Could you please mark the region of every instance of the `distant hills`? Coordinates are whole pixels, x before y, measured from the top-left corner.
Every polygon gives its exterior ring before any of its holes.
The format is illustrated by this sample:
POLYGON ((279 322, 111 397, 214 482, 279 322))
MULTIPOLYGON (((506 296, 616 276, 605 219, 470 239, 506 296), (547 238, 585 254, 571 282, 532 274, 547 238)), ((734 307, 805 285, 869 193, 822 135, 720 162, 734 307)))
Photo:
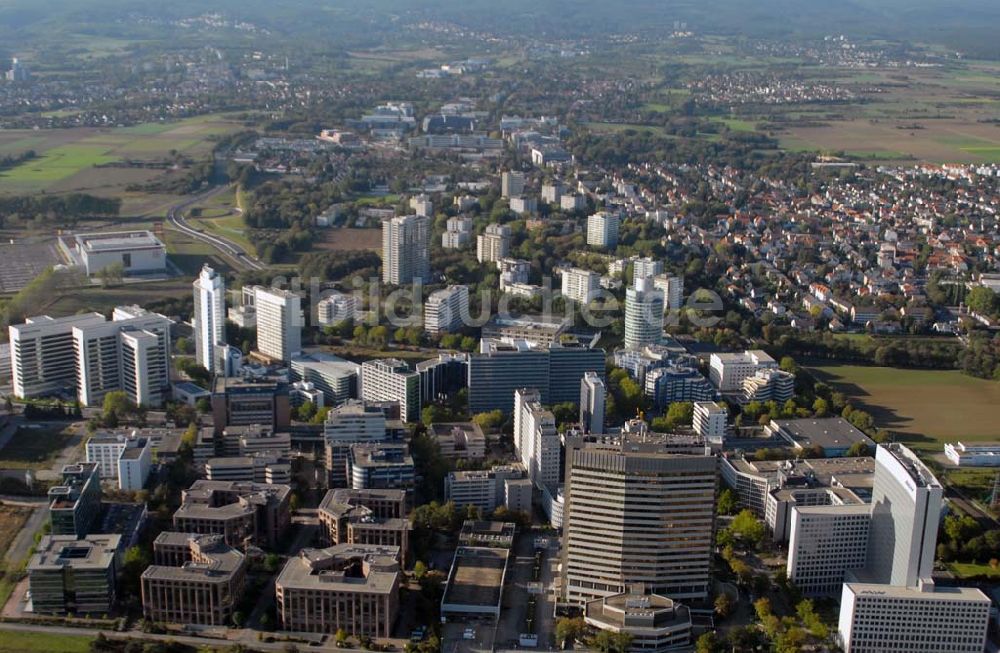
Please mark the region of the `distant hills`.
POLYGON ((851 37, 934 42, 1000 60, 1000 39, 995 38, 1000 24, 1000 2, 993 0, 507 0, 500 2, 493 0, 172 0, 168 2, 143 0, 0 0, 0 36, 16 44, 19 40, 56 35, 61 30, 120 33, 127 17, 141 15, 169 20, 217 12, 262 26, 284 37, 299 36, 321 39, 342 36, 358 39, 358 28, 364 26, 366 39, 391 34, 401 23, 424 19, 452 22, 472 29, 555 38, 614 32, 665 32, 672 29, 675 21, 683 21, 696 32, 761 37, 805 37, 844 33, 851 37))

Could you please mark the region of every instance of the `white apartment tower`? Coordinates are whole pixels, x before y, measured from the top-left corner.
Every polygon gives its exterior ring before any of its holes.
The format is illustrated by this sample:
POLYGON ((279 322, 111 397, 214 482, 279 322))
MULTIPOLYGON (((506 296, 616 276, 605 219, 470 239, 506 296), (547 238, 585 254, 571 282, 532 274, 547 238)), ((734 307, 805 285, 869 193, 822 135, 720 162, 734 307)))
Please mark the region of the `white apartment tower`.
POLYGON ((683 301, 684 283, 683 277, 659 274, 653 278, 654 287, 660 290, 664 293, 665 301, 665 308, 669 310, 680 310, 683 301))
POLYGON ((580 606, 587 601, 621 594, 630 586, 642 584, 647 593, 660 594, 679 600, 707 598, 711 584, 711 566, 714 543, 714 514, 718 471, 716 456, 673 452, 665 437, 647 433, 639 440, 625 436, 588 442, 581 438, 566 439, 566 477, 562 551, 563 599, 580 606))
POLYGON ((301 331, 302 327, 301 300, 299 295, 283 289, 255 286, 254 291, 254 302, 257 318, 257 349, 260 354, 277 361, 289 361, 292 357, 301 353, 301 331))
POLYGON ((194 292, 194 309, 193 322, 197 362, 211 373, 216 371, 218 356, 215 349, 225 342, 225 282, 223 276, 206 264, 193 284, 194 292))
POLYGON ((416 215, 408 215, 384 220, 382 224, 382 279, 384 283, 395 285, 403 285, 412 283, 417 280, 422 282, 429 281, 429 257, 428 253, 430 224, 429 218, 416 215))
POLYGON ((586 372, 581 381, 580 408, 580 427, 585 434, 600 434, 604 433, 606 394, 606 387, 600 375, 596 372, 586 372))
POLYGON ((483 234, 477 236, 477 259, 480 263, 491 262, 496 262, 506 257, 509 253, 511 232, 509 226, 497 224, 490 224, 485 229, 483 234))
POLYGON ((523 172, 515 171, 509 171, 501 174, 501 184, 502 198, 507 199, 520 196, 524 194, 526 180, 523 172))
POLYGON ((712 401, 695 402, 693 408, 693 427, 696 432, 707 440, 721 443, 724 437, 728 418, 728 411, 725 406, 712 401))
POLYGON ((427 332, 433 334, 458 330, 463 326, 463 316, 469 315, 469 290, 467 286, 461 285, 451 285, 444 289, 436 291, 429 296, 424 306, 424 327, 427 332))
POLYGON ((542 406, 540 392, 533 388, 522 388, 515 391, 514 421, 514 437, 515 447, 522 463, 527 471, 528 477, 536 486, 554 488, 558 485, 560 478, 560 441, 553 414, 542 406))
POLYGON ((633 286, 638 280, 650 277, 654 277, 661 274, 663 270, 663 261, 648 257, 635 260, 633 264, 633 286))
POLYGON ((601 211, 593 214, 588 217, 587 226, 587 244, 590 246, 608 249, 612 249, 616 247, 618 242, 620 223, 620 218, 618 214, 601 211))
POLYGON ((317 304, 317 323, 322 326, 332 326, 348 320, 355 320, 358 316, 358 305, 357 298, 350 294, 326 291, 323 298, 317 304))
POLYGON ((657 344, 661 341, 663 333, 664 317, 664 304, 663 293, 653 287, 649 278, 642 278, 634 286, 626 290, 625 315, 624 325, 625 329, 624 344, 626 349, 639 350, 648 345, 657 344))
POLYGON ((562 270, 562 295, 568 300, 583 304, 587 304, 595 298, 600 289, 600 275, 595 272, 578 268, 570 268, 562 270))

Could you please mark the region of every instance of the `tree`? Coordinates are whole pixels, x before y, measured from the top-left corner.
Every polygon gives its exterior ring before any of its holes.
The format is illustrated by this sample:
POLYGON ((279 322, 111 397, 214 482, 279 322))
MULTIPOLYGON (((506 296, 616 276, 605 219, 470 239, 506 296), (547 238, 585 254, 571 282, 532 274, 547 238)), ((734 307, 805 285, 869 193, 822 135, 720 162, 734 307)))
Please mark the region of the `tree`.
POLYGON ((299 421, 306 422, 310 422, 315 415, 317 410, 316 404, 311 401, 306 401, 296 409, 296 417, 299 421))
POLYGON ((725 488, 720 492, 718 500, 718 514, 729 515, 735 513, 739 503, 738 496, 731 488, 725 488))
POLYGON ((714 604, 714 609, 720 618, 724 619, 730 615, 734 607, 734 603, 727 593, 721 593, 716 598, 714 604))
POLYGON ((755 548, 762 540, 765 534, 765 525, 748 509, 742 509, 737 515, 730 524, 729 529, 740 544, 749 549, 755 548))
POLYGON ((825 417, 829 412, 829 405, 826 399, 821 398, 817 398, 813 403, 812 409, 816 417, 825 417))
POLYGON ((137 597, 141 595, 140 579, 142 574, 151 562, 149 552, 143 548, 138 546, 134 546, 127 549, 124 554, 122 560, 122 586, 125 591, 133 596, 137 597))
POLYGON ((348 637, 347 632, 342 628, 338 628, 335 634, 335 643, 338 647, 342 647, 346 644, 348 637))
POLYGON ((744 561, 738 558, 733 558, 729 563, 730 569, 732 572, 738 579, 741 584, 744 584, 750 580, 753 575, 752 568, 744 561))
POLYGON ((243 628, 246 622, 246 615, 241 611, 233 611, 232 618, 232 622, 235 628, 243 628))
POLYGON ((846 457, 860 457, 871 456, 872 454, 871 450, 867 444, 861 440, 852 444, 848 449, 845 454, 846 457))
POLYGON ((700 636, 696 642, 695 653, 718 653, 720 650, 720 643, 717 635, 713 632, 706 632, 700 636))
POLYGON ((567 643, 571 643, 581 637, 586 630, 586 625, 583 619, 579 617, 574 618, 562 617, 556 620, 555 631, 556 641, 559 648, 563 648, 567 643))
POLYGON ((790 356, 783 356, 780 361, 780 369, 791 374, 797 374, 798 370, 798 366, 794 359, 790 356))
POLYGON ((572 402, 564 402, 562 403, 553 405, 551 409, 557 425, 574 424, 579 420, 579 410, 578 405, 572 402))
POLYGON ((496 429, 503 425, 504 421, 504 413, 499 409, 491 411, 477 414, 471 419, 485 431, 496 429))
POLYGON ((989 288, 982 286, 976 286, 967 293, 966 298, 966 304, 970 310, 980 315, 991 316, 997 311, 998 303, 997 295, 989 288))
POLYGON ((106 426, 113 428, 129 416, 135 414, 136 408, 124 391, 117 390, 107 392, 104 398, 102 409, 102 419, 106 426))
POLYGON ((418 582, 422 580, 426 575, 428 570, 427 565, 422 561, 418 560, 414 565, 413 572, 413 576, 418 582))
POLYGON ((673 430, 679 427, 691 425, 693 420, 693 402, 672 402, 669 406, 665 417, 669 430, 673 430))
POLYGON ((178 352, 182 354, 189 354, 193 353, 194 347, 192 342, 188 338, 184 337, 179 337, 175 342, 175 346, 178 352))

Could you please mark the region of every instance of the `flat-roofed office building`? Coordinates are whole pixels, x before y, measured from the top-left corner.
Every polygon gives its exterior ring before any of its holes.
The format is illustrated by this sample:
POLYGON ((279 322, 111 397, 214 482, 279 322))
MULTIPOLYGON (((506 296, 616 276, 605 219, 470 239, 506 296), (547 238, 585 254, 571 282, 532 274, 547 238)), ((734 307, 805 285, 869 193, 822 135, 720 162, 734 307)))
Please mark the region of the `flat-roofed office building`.
POLYGON ((27 569, 32 611, 36 613, 67 614, 104 614, 110 610, 115 598, 116 575, 118 567, 117 554, 121 536, 116 534, 79 536, 73 535, 45 535, 39 542, 28 564, 27 569))
POLYGON ((242 599, 247 563, 244 555, 226 543, 222 535, 198 535, 176 532, 162 532, 154 542, 154 563, 143 572, 141 578, 141 592, 144 616, 148 619, 159 622, 221 626, 228 625, 236 608, 242 599))
POLYGON ((614 438, 567 438, 563 549, 563 596, 566 601, 580 605, 592 600, 621 594, 633 585, 642 584, 647 592, 677 599, 706 599, 710 591, 718 465, 715 455, 677 454, 669 437, 643 431, 614 438))
POLYGON ((398 547, 355 544, 339 544, 323 549, 304 549, 296 556, 288 560, 275 582, 275 589, 279 619, 283 629, 302 632, 333 633, 342 628, 349 636, 390 637, 398 613, 400 573, 398 547))

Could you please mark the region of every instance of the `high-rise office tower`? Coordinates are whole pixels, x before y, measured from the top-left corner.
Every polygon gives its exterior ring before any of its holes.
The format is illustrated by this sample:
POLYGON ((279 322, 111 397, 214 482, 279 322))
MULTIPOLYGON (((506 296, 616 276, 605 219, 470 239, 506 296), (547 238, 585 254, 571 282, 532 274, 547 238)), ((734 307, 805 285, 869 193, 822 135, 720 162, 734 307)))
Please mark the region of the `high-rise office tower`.
POLYGON ((28 318, 23 324, 9 326, 13 391, 15 396, 22 399, 39 396, 63 390, 72 390, 76 388, 77 378, 73 336, 73 328, 105 323, 106 318, 97 312, 56 318, 45 315, 28 318))
POLYGON ((935 555, 937 532, 941 517, 943 488, 927 467, 907 448, 898 444, 879 445, 876 455, 875 476, 872 493, 872 514, 868 542, 867 578, 870 582, 904 586, 916 586, 919 579, 931 577, 935 555))
POLYGON ((408 215, 384 220, 382 224, 382 267, 382 279, 385 284, 403 285, 412 283, 416 280, 429 281, 429 259, 428 255, 430 220, 426 217, 415 215, 408 215))
POLYGON ((73 327, 72 333, 76 363, 78 400, 85 406, 100 405, 108 391, 124 390, 133 403, 151 407, 159 407, 168 396, 169 387, 170 335, 171 321, 164 316, 139 309, 131 309, 127 313, 120 308, 115 311, 115 321, 73 327))
POLYGON ((707 599, 711 583, 711 564, 714 541, 714 516, 718 469, 715 455, 691 453, 689 445, 679 454, 668 436, 641 430, 614 438, 589 439, 569 437, 566 443, 565 499, 562 570, 564 599, 575 604, 622 593, 631 586, 642 585, 646 593, 659 594, 675 599, 707 599))
POLYGON ((193 284, 194 292, 194 311, 193 322, 197 362, 210 372, 216 372, 218 357, 216 350, 218 346, 225 344, 225 282, 223 276, 206 264, 193 284))
POLYGON ((257 286, 253 289, 257 324, 257 349, 259 353, 277 361, 287 361, 301 352, 301 339, 302 321, 300 296, 292 292, 277 288, 257 286))
POLYGON ((606 387, 602 378, 597 372, 587 372, 581 380, 580 405, 580 426, 585 434, 595 433, 597 434, 604 433, 604 426, 606 395, 606 387))
POLYGON ((664 321, 664 297, 662 291, 654 288, 650 278, 644 278, 637 281, 633 287, 627 289, 626 294, 624 325, 625 329, 624 344, 627 349, 637 350, 652 344, 658 344, 662 338, 664 321))

